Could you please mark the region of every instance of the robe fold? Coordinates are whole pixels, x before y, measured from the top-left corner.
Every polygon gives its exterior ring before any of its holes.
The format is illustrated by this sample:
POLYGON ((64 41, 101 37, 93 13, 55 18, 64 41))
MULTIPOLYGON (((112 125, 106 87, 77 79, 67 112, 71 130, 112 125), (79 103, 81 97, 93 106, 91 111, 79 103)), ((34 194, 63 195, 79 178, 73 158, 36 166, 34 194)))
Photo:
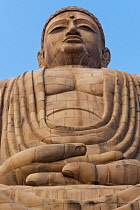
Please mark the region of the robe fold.
MULTIPOLYGON (((70 136, 75 139, 73 140, 79 143, 81 142, 91 146, 93 154, 99 154, 110 151, 121 151, 126 159, 135 159, 140 160, 140 75, 129 74, 129 73, 118 70, 108 69, 102 69, 104 77, 103 84, 103 98, 104 108, 102 118, 97 122, 89 126, 64 127, 49 123, 49 121, 46 116, 46 104, 47 96, 45 92, 44 76, 46 69, 38 69, 40 70, 26 72, 16 77, 9 79, 0 81, 0 124, 1 146, 1 163, 3 163, 10 157, 15 154, 28 148, 46 144, 53 144, 53 136, 60 138, 62 143, 65 143, 65 139, 70 136)), ((96 206, 99 202, 103 210, 103 203, 108 203, 108 208, 112 205, 111 209, 129 209, 127 205, 131 205, 140 206, 140 185, 134 186, 114 187, 114 191, 110 190, 110 201, 106 195, 99 195, 95 198, 86 200, 92 200, 91 204, 96 206), (127 194, 129 190, 130 194, 135 188, 135 195, 132 200, 128 201, 120 197, 127 194), (119 200, 117 206, 113 203, 112 197, 119 200)), ((15 204, 20 202, 19 197, 16 201, 16 189, 8 187, 2 185, 0 189, 1 196, 7 196, 3 199, 9 199, 12 201, 5 201, 15 204), (10 192, 14 192, 13 197, 11 197, 10 192)), ((52 202, 43 189, 39 194, 39 186, 37 191, 27 187, 32 195, 40 202, 41 210, 46 205, 52 202)), ((62 203, 63 210, 69 201, 64 200, 62 201, 57 200, 57 196, 53 196, 57 205, 62 203)), ((88 201, 83 201, 78 198, 76 202, 81 202, 82 208, 88 209, 86 206, 88 201)), ((35 209, 35 206, 23 204, 23 209, 35 209)), ((58 196, 58 199, 65 199, 65 196, 58 196)), ((86 190, 83 184, 81 187, 81 191, 86 190)), ((96 186, 90 186, 91 192, 96 186)), ((74 199, 70 196, 66 198, 68 200, 74 199)), ((97 192, 100 192, 101 187, 99 187, 97 192)), ((64 192, 68 193, 68 189, 64 192)), ((48 188, 45 186, 44 190, 48 188)), ((104 189, 109 187, 104 187, 104 189)))

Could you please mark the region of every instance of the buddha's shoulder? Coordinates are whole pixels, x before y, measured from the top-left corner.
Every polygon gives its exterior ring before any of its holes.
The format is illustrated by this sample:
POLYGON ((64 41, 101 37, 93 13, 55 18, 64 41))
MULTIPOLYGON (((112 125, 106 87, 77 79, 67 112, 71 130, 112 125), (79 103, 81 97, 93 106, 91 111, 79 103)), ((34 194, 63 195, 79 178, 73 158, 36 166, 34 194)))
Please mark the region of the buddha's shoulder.
POLYGON ((134 78, 135 76, 138 80, 140 84, 140 74, 134 74, 134 78))
POLYGON ((57 71, 56 72, 60 71, 64 72, 65 71, 71 71, 69 72, 74 71, 76 74, 76 71, 81 72, 91 72, 91 71, 96 73, 97 72, 105 72, 109 74, 113 73, 114 75, 117 72, 129 74, 140 79, 140 74, 135 74, 129 73, 120 69, 104 68, 85 68, 75 67, 77 68, 73 67, 74 68, 70 67, 66 68, 67 67, 63 68, 65 67, 61 67, 57 68, 42 68, 35 70, 28 71, 25 73, 30 74, 31 74, 32 71, 33 73, 33 74, 37 75, 48 72, 53 72, 57 71))
POLYGON ((6 87, 7 83, 11 80, 9 79, 2 79, 4 80, 0 80, 0 89, 4 87, 6 87))
POLYGON ((95 74, 99 74, 104 72, 106 74, 111 75, 115 75, 117 73, 127 73, 125 74, 130 75, 135 78, 140 82, 140 74, 133 74, 126 72, 122 70, 117 69, 105 68, 101 68, 97 69, 93 68, 75 68, 71 69, 73 68, 67 68, 69 69, 65 68, 65 69, 60 67, 58 68, 49 68, 51 69, 42 68, 35 70, 30 70, 25 72, 20 75, 19 75, 16 77, 9 78, 7 79, 0 80, 0 88, 1 88, 7 85, 10 81, 16 79, 14 78, 21 77, 23 74, 27 79, 27 77, 31 77, 32 74, 34 78, 41 75, 43 76, 46 72, 46 77, 48 72, 49 75, 51 71, 52 73, 56 71, 57 72, 61 71, 59 72, 63 73, 65 71, 70 70, 70 73, 73 69, 74 73, 76 73, 76 71, 80 73, 81 71, 81 73, 88 72, 86 73, 91 72, 93 72, 95 74))
POLYGON ((115 74, 116 73, 125 74, 129 75, 134 78, 137 78, 140 83, 140 74, 135 74, 129 73, 125 71, 118 69, 104 68, 101 69, 107 73, 105 74, 111 74, 111 73, 115 74))

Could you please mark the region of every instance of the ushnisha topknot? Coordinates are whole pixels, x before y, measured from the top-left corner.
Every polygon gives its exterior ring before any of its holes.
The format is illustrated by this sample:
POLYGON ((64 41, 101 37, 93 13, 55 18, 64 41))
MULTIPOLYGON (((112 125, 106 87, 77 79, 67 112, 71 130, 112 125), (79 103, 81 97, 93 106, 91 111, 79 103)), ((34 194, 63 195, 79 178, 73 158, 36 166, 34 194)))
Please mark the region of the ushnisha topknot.
POLYGON ((74 6, 67 6, 69 7, 65 7, 58 10, 50 16, 47 20, 45 24, 42 32, 41 43, 41 49, 43 49, 44 37, 46 28, 49 22, 56 16, 64 12, 71 11, 79 11, 90 16, 96 23, 100 31, 101 35, 102 43, 105 48, 105 38, 103 30, 101 25, 99 21, 92 13, 87 10, 80 7, 74 6))

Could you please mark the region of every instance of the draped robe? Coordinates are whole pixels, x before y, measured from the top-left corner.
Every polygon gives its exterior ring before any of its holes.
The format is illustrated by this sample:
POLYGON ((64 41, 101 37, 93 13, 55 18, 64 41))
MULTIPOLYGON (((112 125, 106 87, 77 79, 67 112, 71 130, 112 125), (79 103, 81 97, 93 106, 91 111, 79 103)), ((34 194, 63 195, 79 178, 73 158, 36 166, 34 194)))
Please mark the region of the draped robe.
MULTIPOLYGON (((47 97, 45 92, 44 76, 48 69, 41 69, 39 70, 26 72, 17 77, 0 81, 0 110, 1 116, 0 120, 1 148, 1 163, 2 163, 14 154, 31 147, 47 144, 55 143, 53 138, 60 139, 59 143, 76 142, 86 143, 89 154, 99 154, 110 151, 121 151, 126 159, 135 159, 140 160, 140 75, 134 75, 122 71, 110 69, 102 69, 103 75, 103 105, 104 103, 103 113, 101 119, 89 126, 77 126, 73 127, 59 126, 52 123, 46 116, 46 105, 47 97)), ((85 209, 91 205, 99 205, 103 208, 103 204, 108 203, 108 210, 110 205, 113 209, 119 209, 125 207, 130 207, 132 202, 137 207, 140 199, 140 186, 118 186, 114 187, 96 186, 91 186, 83 185, 77 189, 80 197, 81 193, 84 189, 87 193, 89 188, 94 195, 93 198, 87 196, 87 200, 91 200, 91 204, 88 203, 79 198, 75 201, 75 205, 85 206, 85 209), (103 193, 97 196, 95 196, 97 189, 104 191, 109 188, 110 192, 110 199, 108 199, 107 194, 103 193), (131 200, 124 199, 128 192, 135 192, 131 200), (116 205, 112 202, 116 199, 116 205)), ((46 194, 48 193, 47 189, 53 192, 53 186, 51 189, 46 187, 41 189, 39 194, 36 189, 29 187, 26 188, 6 187, 1 186, 1 196, 6 196, 7 202, 15 202, 11 205, 23 204, 23 208, 30 207, 34 209, 35 207, 30 204, 19 201, 20 197, 21 189, 25 190, 23 194, 27 191, 31 197, 33 196, 39 206, 48 205, 52 202, 51 198, 57 200, 53 201, 63 209, 69 204, 71 199, 75 200, 72 195, 68 196, 53 196, 46 194), (13 196, 9 195, 11 189, 15 195, 13 196), (18 191, 19 198, 15 197, 18 191)), ((68 192, 70 188, 61 186, 61 190, 68 192)), ((80 207, 73 207, 73 210, 80 207)), ((72 192, 73 188, 71 187, 72 192)))

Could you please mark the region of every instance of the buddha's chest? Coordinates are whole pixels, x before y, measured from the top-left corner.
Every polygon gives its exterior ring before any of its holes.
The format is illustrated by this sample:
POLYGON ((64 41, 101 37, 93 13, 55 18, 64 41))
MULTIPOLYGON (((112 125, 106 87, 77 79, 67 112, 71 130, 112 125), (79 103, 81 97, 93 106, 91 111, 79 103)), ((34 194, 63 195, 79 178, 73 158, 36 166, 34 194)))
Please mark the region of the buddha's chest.
POLYGON ((77 69, 75 70, 71 69, 65 70, 59 69, 53 70, 49 70, 45 72, 44 79, 46 95, 46 118, 54 124, 64 126, 88 126, 98 122, 101 118, 103 111, 103 78, 101 70, 85 69, 77 69))
POLYGON ((63 69, 59 68, 61 69, 50 69, 46 70, 44 77, 44 79, 46 95, 53 95, 71 91, 78 91, 88 93, 93 95, 102 96, 103 94, 103 75, 102 70, 97 69, 93 69, 87 68, 88 69, 83 68, 77 69, 79 68, 71 69, 63 69))

